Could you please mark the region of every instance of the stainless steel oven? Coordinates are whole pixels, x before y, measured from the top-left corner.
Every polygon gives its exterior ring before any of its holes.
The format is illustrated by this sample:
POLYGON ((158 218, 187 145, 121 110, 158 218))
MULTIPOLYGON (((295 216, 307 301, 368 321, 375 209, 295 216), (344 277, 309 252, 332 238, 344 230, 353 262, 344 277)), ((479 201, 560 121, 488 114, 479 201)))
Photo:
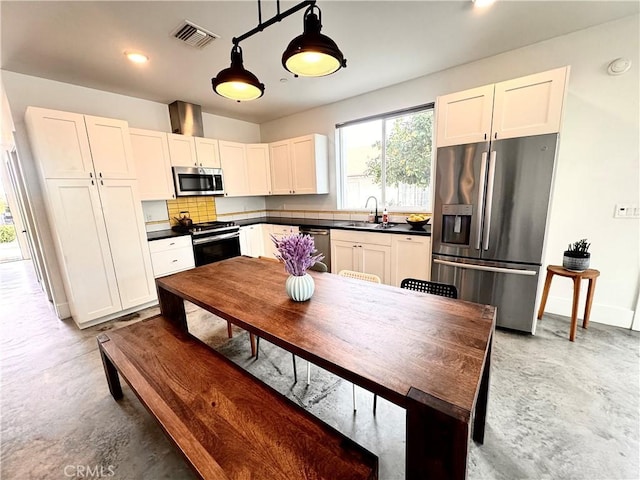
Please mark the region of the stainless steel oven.
POLYGON ((240 240, 239 227, 232 222, 228 223, 224 222, 211 222, 204 224, 195 224, 190 230, 192 237, 192 241, 196 266, 200 266, 234 257, 240 255, 240 240))
POLYGON ((176 196, 215 195, 220 195, 224 194, 224 187, 222 169, 199 167, 173 167, 173 173, 176 196))

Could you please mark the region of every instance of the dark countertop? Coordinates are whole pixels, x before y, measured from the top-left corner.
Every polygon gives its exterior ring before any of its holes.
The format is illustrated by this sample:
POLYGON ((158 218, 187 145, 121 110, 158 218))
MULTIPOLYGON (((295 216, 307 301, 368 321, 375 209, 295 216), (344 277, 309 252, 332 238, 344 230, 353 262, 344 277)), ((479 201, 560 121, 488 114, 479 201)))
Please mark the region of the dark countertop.
POLYGON ((152 232, 147 232, 147 237, 148 241, 158 240, 163 239, 181 236, 188 235, 190 234, 187 232, 177 232, 170 229, 161 230, 152 232))
POLYGON ((364 232, 370 232, 411 235, 431 236, 431 225, 427 224, 423 230, 413 230, 410 225, 405 222, 399 223, 392 227, 385 229, 375 229, 351 227, 343 225, 350 222, 347 220, 331 220, 303 218, 271 217, 261 217, 245 220, 237 220, 234 222, 240 226, 253 225, 263 223, 298 226, 300 227, 304 226, 324 228, 348 230, 364 232))
MULTIPOLYGON (((299 218, 277 217, 259 217, 257 218, 242 220, 236 220, 235 223, 240 226, 246 226, 265 223, 270 224, 289 225, 302 227, 304 226, 320 228, 324 228, 348 230, 363 232, 369 232, 410 235, 431 236, 431 225, 427 224, 423 230, 413 230, 410 225, 404 222, 398 223, 392 227, 384 229, 375 229, 352 227, 343 225, 350 222, 347 220, 334 220, 299 218)), ((147 237, 148 241, 157 240, 186 235, 190 233, 176 232, 169 229, 152 232, 147 232, 147 237)))

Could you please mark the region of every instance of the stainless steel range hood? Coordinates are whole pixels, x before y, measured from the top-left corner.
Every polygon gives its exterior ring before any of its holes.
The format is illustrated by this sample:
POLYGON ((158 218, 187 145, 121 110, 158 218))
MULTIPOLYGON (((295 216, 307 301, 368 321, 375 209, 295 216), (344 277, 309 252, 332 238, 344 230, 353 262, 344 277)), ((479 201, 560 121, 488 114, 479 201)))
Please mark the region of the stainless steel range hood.
POLYGON ((175 101, 169 105, 169 112, 172 132, 185 135, 204 137, 202 114, 200 105, 193 104, 182 101, 175 101))

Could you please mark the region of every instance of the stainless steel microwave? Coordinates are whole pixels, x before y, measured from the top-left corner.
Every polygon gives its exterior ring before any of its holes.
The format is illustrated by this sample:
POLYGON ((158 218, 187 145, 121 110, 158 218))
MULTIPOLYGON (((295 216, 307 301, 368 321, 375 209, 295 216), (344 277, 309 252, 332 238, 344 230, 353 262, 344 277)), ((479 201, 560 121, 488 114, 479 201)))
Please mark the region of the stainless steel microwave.
POLYGON ((224 188, 222 170, 217 168, 189 167, 173 167, 173 174, 176 193, 176 196, 215 195, 220 195, 224 194, 224 188))

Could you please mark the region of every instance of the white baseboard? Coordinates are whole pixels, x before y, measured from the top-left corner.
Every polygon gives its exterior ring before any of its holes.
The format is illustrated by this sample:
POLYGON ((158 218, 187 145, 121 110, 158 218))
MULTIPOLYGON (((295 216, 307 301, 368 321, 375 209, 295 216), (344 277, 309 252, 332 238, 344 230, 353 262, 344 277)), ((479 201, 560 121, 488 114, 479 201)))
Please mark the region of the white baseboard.
POLYGON ((132 313, 139 311, 152 306, 158 305, 158 300, 153 300, 153 301, 125 310, 103 317, 85 322, 81 323, 75 322, 79 329, 83 329, 91 327, 123 316, 132 313))
MULTIPOLYGON (((609 305, 594 303, 592 305, 591 313, 589 321, 628 329, 631 328, 634 314, 634 310, 609 305)), ((572 309, 572 299, 549 296, 545 309, 546 312, 560 315, 570 317, 572 309)), ((584 315, 584 302, 581 301, 578 308, 578 323, 580 323, 584 315)))
POLYGON ((63 320, 71 317, 72 316, 68 302, 63 302, 65 303, 55 303, 53 304, 56 315, 60 320, 63 320))

